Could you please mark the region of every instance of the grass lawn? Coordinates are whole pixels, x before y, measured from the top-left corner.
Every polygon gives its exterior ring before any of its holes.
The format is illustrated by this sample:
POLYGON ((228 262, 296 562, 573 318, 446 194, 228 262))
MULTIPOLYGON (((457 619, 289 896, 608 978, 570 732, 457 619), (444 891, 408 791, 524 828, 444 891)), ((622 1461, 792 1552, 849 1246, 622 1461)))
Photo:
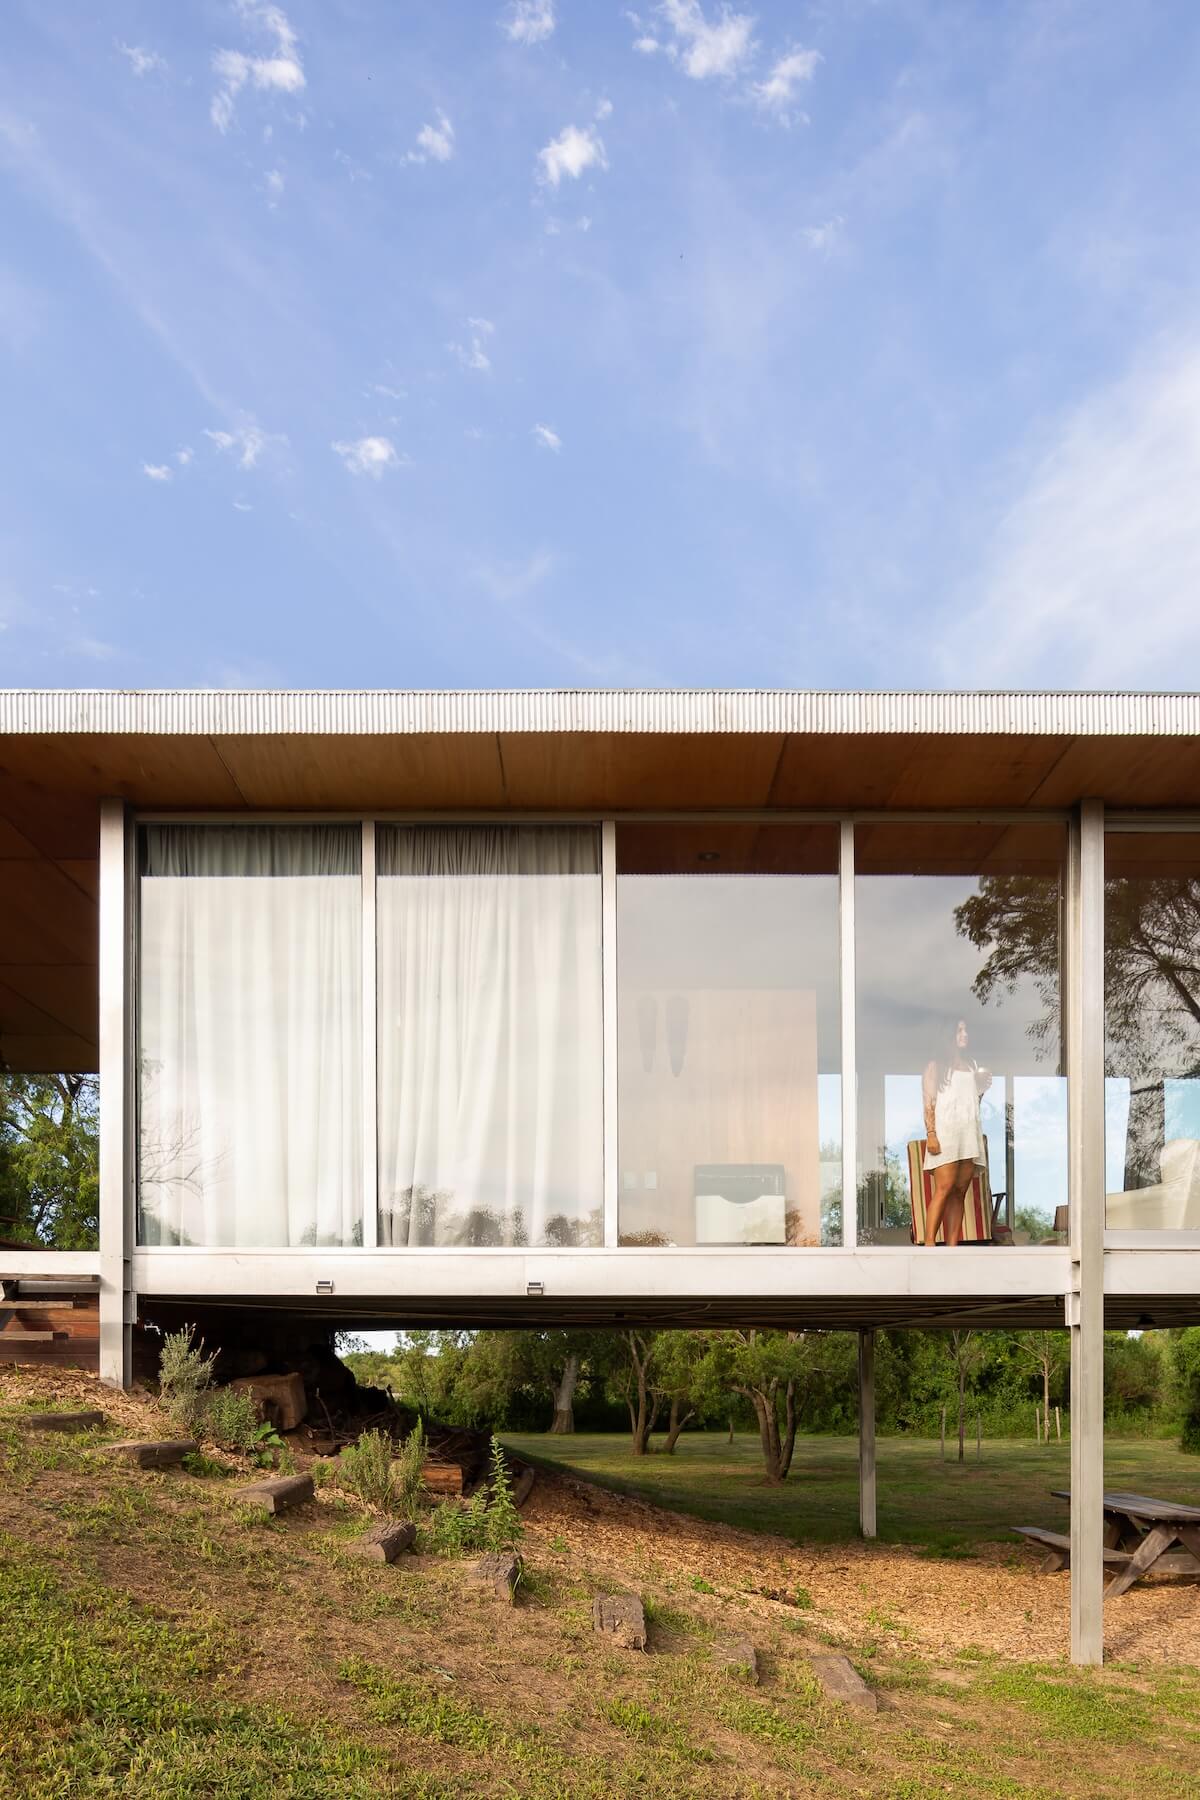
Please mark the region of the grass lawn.
MULTIPOLYGON (((575 1471, 595 1482, 704 1519, 778 1534, 797 1542, 837 1541, 857 1534, 857 1439, 824 1436, 798 1439, 791 1473, 782 1488, 765 1486, 757 1435, 739 1434, 731 1446, 724 1431, 684 1433, 674 1454, 634 1458, 625 1434, 505 1435, 505 1442, 520 1455, 575 1471)), ((1013 1440, 985 1442, 979 1460, 971 1443, 964 1464, 957 1464, 955 1443, 942 1463, 938 1441, 896 1437, 877 1441, 879 1539, 951 1551, 985 1540, 1007 1540, 1011 1524, 1038 1524, 1067 1529, 1068 1504, 1052 1498, 1052 1489, 1070 1487, 1070 1454, 1067 1440, 1043 1446, 1013 1440)), ((1106 1485, 1200 1504, 1200 1459, 1185 1455, 1169 1440, 1109 1439, 1106 1445, 1106 1485)))

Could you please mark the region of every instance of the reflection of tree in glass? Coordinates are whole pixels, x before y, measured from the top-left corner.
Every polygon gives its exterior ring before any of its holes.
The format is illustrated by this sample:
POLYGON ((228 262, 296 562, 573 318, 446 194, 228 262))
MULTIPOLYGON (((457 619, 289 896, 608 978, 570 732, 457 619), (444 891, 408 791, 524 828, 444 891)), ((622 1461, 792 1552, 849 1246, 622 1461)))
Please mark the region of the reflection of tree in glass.
MULTIPOLYGON (((1164 1079, 1200 1076, 1200 879, 1190 876, 1118 877, 1105 883, 1105 990, 1106 1076, 1129 1078, 1131 1088, 1124 1182, 1126 1190, 1159 1181, 1159 1156, 1165 1140, 1164 1079)), ((977 997, 985 1003, 997 989, 1010 991, 1022 976, 1033 978, 1045 1012, 1029 1028, 1036 1041, 1057 1046, 1060 1002, 1057 884, 1035 876, 984 877, 977 893, 955 910, 956 929, 978 947, 991 949, 973 985, 977 997)))
MULTIPOLYGON (((427 1247, 528 1247, 530 1240, 524 1212, 518 1207, 502 1212, 481 1205, 464 1209, 456 1205, 453 1190, 433 1190, 419 1183, 402 1191, 389 1207, 386 1203, 382 1210, 382 1240, 385 1244, 427 1247)), ((601 1215, 597 1209, 582 1220, 572 1220, 562 1213, 547 1220, 540 1243, 553 1247, 595 1246, 602 1242, 601 1215)))

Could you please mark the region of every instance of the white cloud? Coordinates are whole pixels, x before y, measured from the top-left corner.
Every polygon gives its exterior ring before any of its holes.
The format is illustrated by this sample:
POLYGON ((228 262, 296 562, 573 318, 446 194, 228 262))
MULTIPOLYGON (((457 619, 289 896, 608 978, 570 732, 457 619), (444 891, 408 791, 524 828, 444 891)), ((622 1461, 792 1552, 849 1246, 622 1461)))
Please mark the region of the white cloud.
POLYGON ((417 151, 409 153, 409 161, 422 162, 431 160, 444 163, 450 160, 454 154, 455 136, 453 127, 447 116, 439 108, 437 116, 437 125, 425 124, 417 135, 417 151))
POLYGON ((236 499, 232 503, 233 509, 243 513, 248 513, 253 510, 252 504, 236 499))
POLYGON ((157 482, 169 482, 172 478, 172 470, 168 464, 154 464, 143 462, 141 471, 151 480, 157 482))
POLYGON ((392 441, 384 436, 370 435, 351 442, 336 441, 330 446, 341 458, 346 468, 354 475, 364 475, 377 480, 388 470, 402 466, 409 459, 400 457, 392 441))
POLYGON ((942 674, 948 685, 1128 686, 1192 685, 1200 653, 1200 506, 1200 336, 1149 355, 1125 377, 1084 402, 1063 419, 1038 457, 1003 519, 956 629, 943 635, 942 674))
POLYGON ((266 190, 273 203, 283 194, 286 179, 278 168, 267 171, 264 180, 266 190))
POLYGON ((538 152, 539 179, 556 189, 565 175, 577 180, 589 167, 608 168, 603 142, 592 127, 582 129, 569 124, 558 136, 538 152))
POLYGON ((660 49, 692 79, 729 78, 737 74, 753 53, 755 46, 752 34, 755 21, 753 15, 735 12, 723 4, 715 21, 708 21, 699 0, 662 0, 655 10, 673 35, 664 42, 643 31, 635 41, 634 48, 645 55, 660 49))
POLYGON ((306 80, 298 52, 296 35, 281 7, 256 0, 238 0, 238 12, 248 27, 274 40, 267 55, 253 55, 239 50, 223 49, 215 52, 212 65, 219 81, 210 108, 210 116, 217 129, 224 134, 232 124, 237 97, 248 83, 258 90, 294 94, 304 89, 306 80))
POLYGON ((165 71, 167 67, 165 59, 160 55, 141 46, 132 46, 118 42, 117 47, 121 54, 126 57, 135 76, 141 78, 157 71, 165 71))
POLYGON ((175 452, 175 460, 181 466, 186 466, 192 462, 194 453, 190 446, 184 446, 175 452))
POLYGON ((556 454, 561 451, 562 443, 560 436, 549 426, 543 423, 536 423, 532 429, 532 434, 536 442, 542 447, 556 454))
POLYGON ((817 254, 829 255, 843 235, 844 219, 838 214, 816 226, 802 228, 800 235, 808 247, 817 254))
POLYGON ((613 104, 609 98, 603 98, 597 105, 594 116, 597 121, 603 122, 613 115, 613 104))
POLYGON ((484 318, 469 318, 466 322, 470 330, 470 340, 467 346, 455 341, 446 346, 457 358, 463 367, 480 372, 487 372, 491 366, 490 359, 483 346, 484 340, 492 336, 495 328, 492 322, 484 318))
POLYGON ((774 114, 784 122, 789 122, 792 116, 791 110, 796 91, 802 84, 810 82, 822 57, 816 50, 794 50, 776 61, 765 80, 752 86, 752 95, 761 108, 774 114))
POLYGON ((528 45, 534 45, 547 39, 553 34, 556 22, 555 13, 555 0, 513 0, 501 22, 501 27, 510 40, 528 45))
POLYGON ((268 434, 256 426, 250 425, 231 432, 223 429, 205 429, 204 433, 220 452, 234 454, 240 469, 249 470, 256 466, 264 450, 273 443, 286 446, 287 438, 282 434, 268 434))
MULTIPOLYGON (((352 182, 373 180, 372 172, 341 148, 334 148, 334 160, 345 169, 348 176, 352 182)), ((411 160, 423 160, 414 158, 411 160)))

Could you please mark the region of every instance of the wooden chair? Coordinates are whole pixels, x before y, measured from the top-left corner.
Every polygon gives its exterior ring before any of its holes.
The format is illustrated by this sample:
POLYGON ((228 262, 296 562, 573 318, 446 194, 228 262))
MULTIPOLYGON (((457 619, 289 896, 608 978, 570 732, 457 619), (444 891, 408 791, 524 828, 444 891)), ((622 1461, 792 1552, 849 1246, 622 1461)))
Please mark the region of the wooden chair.
MULTIPOLYGON (((992 1195, 987 1167, 977 1168, 964 1200, 963 1243, 994 1243, 998 1241, 998 1221, 1005 1194, 992 1195)), ((933 1173, 924 1169, 926 1139, 910 1140, 907 1147, 911 1206, 911 1241, 915 1244, 924 1244, 926 1212, 933 1195, 933 1173)), ((934 1242, 944 1244, 943 1230, 940 1226, 934 1242)), ((985 1137, 985 1156, 987 1152, 987 1141, 985 1137)))

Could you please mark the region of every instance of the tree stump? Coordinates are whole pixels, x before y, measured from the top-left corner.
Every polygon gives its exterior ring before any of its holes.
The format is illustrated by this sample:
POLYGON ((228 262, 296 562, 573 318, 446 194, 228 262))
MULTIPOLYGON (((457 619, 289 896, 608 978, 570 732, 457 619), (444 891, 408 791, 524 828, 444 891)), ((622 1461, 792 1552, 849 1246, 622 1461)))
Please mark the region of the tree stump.
POLYGON ((463 1471, 460 1465, 426 1461, 422 1468, 422 1483, 429 1494, 460 1496, 463 1491, 463 1471))
POLYGON ((471 1569, 471 1579, 480 1584, 489 1586, 501 1598, 512 1603, 521 1573, 520 1559, 512 1551, 483 1556, 471 1569))
POLYGON ((127 1461, 140 1468, 158 1468, 178 1466, 187 1455, 195 1454, 199 1447, 197 1442, 191 1439, 171 1441, 124 1441, 101 1447, 97 1454, 127 1461))
POLYGON ((871 1712, 878 1711, 878 1697, 864 1682, 845 1656, 820 1656, 810 1659, 813 1671, 827 1698, 845 1704, 854 1705, 871 1712))
POLYGON ((402 1552, 412 1548, 416 1535, 416 1527, 412 1523, 389 1520, 375 1525, 354 1542, 351 1548, 365 1558, 388 1564, 394 1563, 402 1552))
POLYGON ((79 1411, 81 1412, 32 1413, 18 1421, 31 1430, 69 1433, 104 1427, 105 1415, 100 1411, 79 1411))
POLYGON ((760 1674, 756 1650, 748 1639, 731 1638, 717 1642, 713 1648, 713 1658, 718 1667, 733 1675, 742 1677, 754 1685, 759 1684, 760 1674))
POLYGON ((595 1631, 610 1638, 617 1647, 645 1651, 647 1643, 646 1623, 642 1601, 635 1596, 598 1594, 593 1599, 593 1622, 595 1631))
POLYGON ((295 1429, 306 1419, 308 1408, 304 1382, 299 1373, 293 1371, 285 1374, 259 1374, 237 1377, 227 1384, 232 1391, 249 1393, 262 1418, 284 1433, 295 1429))
POLYGON ((275 1516, 312 1499, 314 1495, 314 1484, 310 1475, 305 1474, 261 1481, 235 1491, 233 1497, 237 1502, 275 1516))

